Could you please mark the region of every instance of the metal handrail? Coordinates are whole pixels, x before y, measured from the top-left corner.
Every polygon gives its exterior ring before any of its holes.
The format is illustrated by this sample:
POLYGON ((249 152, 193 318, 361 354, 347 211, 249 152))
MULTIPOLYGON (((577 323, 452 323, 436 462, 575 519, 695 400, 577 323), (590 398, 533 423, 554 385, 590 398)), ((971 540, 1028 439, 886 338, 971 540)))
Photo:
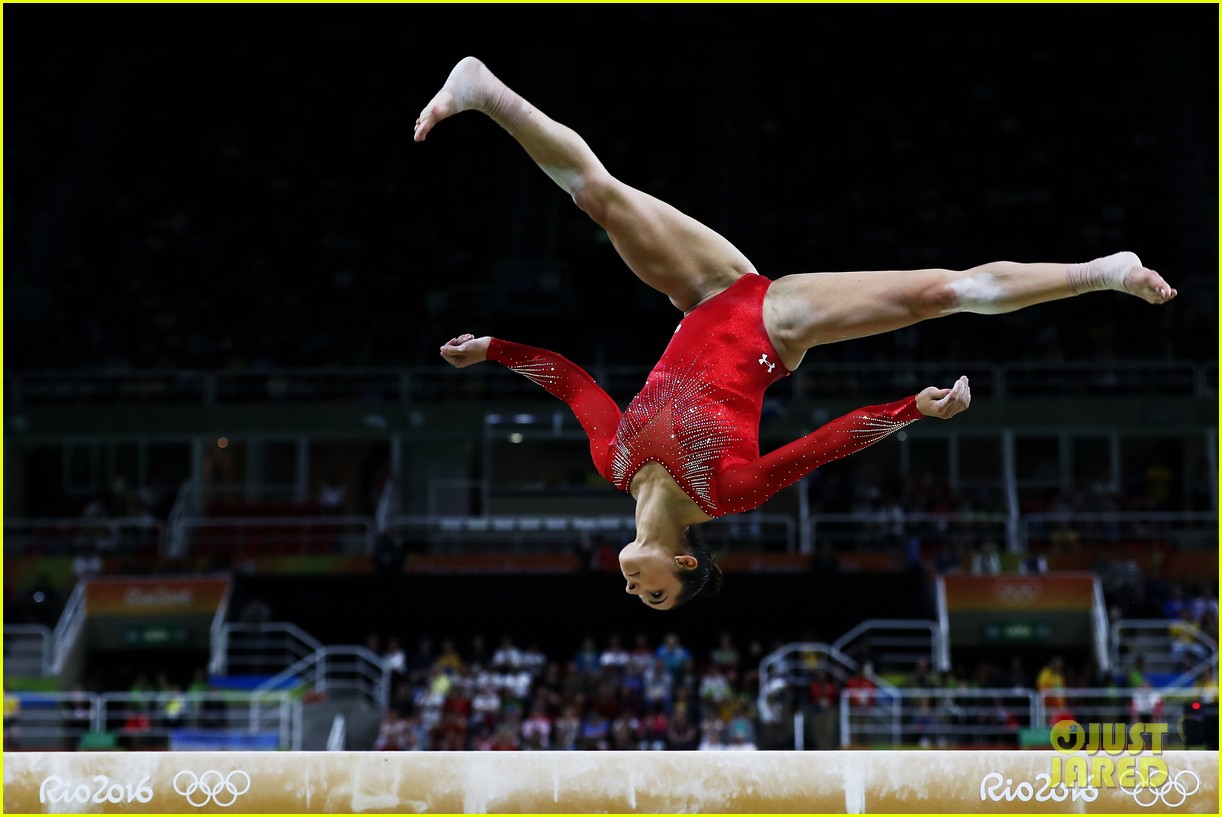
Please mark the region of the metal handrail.
POLYGON ((85 582, 77 582, 52 633, 51 646, 51 661, 48 674, 58 676, 63 670, 69 655, 83 631, 86 620, 85 599, 85 582))
POLYGON ((812 669, 825 671, 841 680, 845 680, 851 672, 859 668, 855 659, 829 644, 822 642, 793 642, 782 646, 764 656, 760 661, 757 708, 761 721, 768 723, 775 722, 780 714, 770 697, 778 692, 806 682, 806 678, 794 679, 793 671, 807 668, 800 663, 796 668, 792 662, 792 655, 822 657, 831 660, 819 664, 812 669))
POLYGON ((49 674, 51 662, 50 655, 51 629, 44 625, 5 624, 3 628, 5 645, 4 654, 5 672, 7 676, 14 667, 18 668, 36 663, 38 676, 45 676, 49 674), (30 643, 37 645, 31 650, 18 652, 20 647, 30 643))
MULTIPOLYGON (((120 405, 168 403, 210 406, 253 399, 259 403, 321 394, 324 400, 335 395, 366 403, 372 398, 388 402, 435 402, 450 391, 456 374, 436 366, 347 368, 319 367, 280 368, 255 371, 180 369, 76 369, 11 371, 4 374, 12 408, 62 404, 65 400, 108 399, 120 405)), ((1162 395, 1215 396, 1217 361, 1128 360, 1124 361, 1020 361, 1001 363, 968 360, 922 365, 912 362, 809 362, 791 377, 794 393, 829 398, 859 395, 863 381, 870 384, 868 391, 889 391, 914 384, 914 371, 970 373, 974 389, 996 398, 1046 394, 1063 384, 1076 392, 1108 396, 1131 389, 1149 393, 1153 379, 1162 395)), ((539 396, 538 388, 524 380, 509 378, 498 368, 463 373, 465 388, 494 388, 498 396, 539 396)), ((638 365, 594 366, 598 382, 615 384, 617 389, 634 390, 644 383, 651 368, 638 365)))
POLYGON ((929 634, 929 651, 920 653, 929 658, 931 667, 936 666, 938 655, 942 652, 941 631, 937 623, 932 621, 904 619, 868 619, 861 622, 832 642, 832 646, 844 654, 850 654, 849 646, 858 638, 874 631, 889 629, 894 630, 920 630, 929 634))
POLYGON ((190 551, 189 537, 186 532, 192 529, 212 528, 218 529, 248 526, 262 528, 325 528, 346 527, 359 529, 362 542, 362 552, 369 554, 373 553, 376 537, 374 520, 369 516, 346 515, 325 515, 321 516, 230 516, 210 517, 188 516, 177 521, 176 530, 181 532, 180 536, 186 550, 190 551))
POLYGON ((1127 645, 1123 635, 1125 631, 1150 634, 1142 642, 1142 654, 1157 659, 1173 654, 1171 632, 1173 628, 1180 628, 1204 649, 1206 659, 1211 655, 1216 658, 1218 651, 1218 641, 1213 635, 1204 632, 1191 623, 1175 619, 1120 619, 1111 623, 1109 642, 1111 663, 1114 668, 1122 668, 1122 649, 1127 645), (1165 648, 1164 652, 1156 652, 1148 642, 1153 638, 1158 640, 1158 646, 1165 648))

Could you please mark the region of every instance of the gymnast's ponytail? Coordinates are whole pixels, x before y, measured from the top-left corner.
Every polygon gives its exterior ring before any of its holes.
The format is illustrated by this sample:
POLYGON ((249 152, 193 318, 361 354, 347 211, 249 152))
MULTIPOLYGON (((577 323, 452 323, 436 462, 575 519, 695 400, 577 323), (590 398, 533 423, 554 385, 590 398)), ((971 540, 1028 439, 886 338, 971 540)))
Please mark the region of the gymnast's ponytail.
POLYGON ((697 597, 711 598, 720 592, 724 576, 720 568, 715 562, 713 555, 706 541, 697 533, 694 525, 689 525, 684 532, 685 552, 697 559, 697 565, 694 569, 680 571, 679 576, 682 588, 672 608, 677 607, 697 597))

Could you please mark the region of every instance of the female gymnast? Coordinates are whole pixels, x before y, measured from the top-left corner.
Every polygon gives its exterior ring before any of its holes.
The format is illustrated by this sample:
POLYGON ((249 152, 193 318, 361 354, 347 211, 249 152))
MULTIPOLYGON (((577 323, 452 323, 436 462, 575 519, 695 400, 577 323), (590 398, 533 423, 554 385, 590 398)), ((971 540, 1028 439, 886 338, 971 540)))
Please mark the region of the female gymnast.
POLYGON ((482 112, 506 130, 550 178, 605 231, 624 262, 643 282, 665 294, 684 316, 642 390, 623 412, 586 372, 556 353, 492 338, 461 334, 440 347, 442 358, 459 368, 491 358, 527 377, 570 405, 588 436, 597 472, 636 499, 636 539, 621 550, 619 559, 627 591, 655 609, 672 609, 700 595, 711 596, 720 588, 721 574, 693 527, 726 514, 750 510, 823 464, 858 451, 925 415, 948 419, 970 406, 970 387, 964 376, 950 388, 928 388, 906 400, 856 410, 765 456, 758 455, 758 426, 764 389, 798 367, 808 349, 818 345, 875 335, 953 313, 999 314, 1092 291, 1117 290, 1162 305, 1178 293, 1129 251, 1078 264, 994 262, 960 271, 943 269, 799 273, 768 279, 727 239, 669 205, 612 177, 578 133, 548 117, 501 81, 477 58, 461 59, 415 123, 414 140, 422 143, 437 123, 466 109, 482 112))

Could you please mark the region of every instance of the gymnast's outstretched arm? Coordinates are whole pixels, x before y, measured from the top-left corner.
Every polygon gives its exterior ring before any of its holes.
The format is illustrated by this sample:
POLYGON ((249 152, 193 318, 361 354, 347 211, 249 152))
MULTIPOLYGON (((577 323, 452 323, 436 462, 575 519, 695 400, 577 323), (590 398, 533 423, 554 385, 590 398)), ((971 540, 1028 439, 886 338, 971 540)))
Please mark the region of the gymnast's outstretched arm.
POLYGON ((485 360, 492 360, 527 378, 569 405, 589 439, 592 459, 599 474, 610 481, 609 452, 620 418, 620 409, 613 399, 599 386, 588 372, 557 353, 486 336, 479 338, 466 333, 452 339, 440 348, 442 358, 459 369, 485 360))
POLYGON ((896 431, 925 416, 949 419, 970 406, 970 389, 967 377, 960 377, 953 387, 944 389, 929 387, 918 394, 897 402, 860 408, 834 420, 797 440, 749 463, 730 468, 720 473, 717 483, 717 505, 728 513, 739 513, 757 507, 774 495, 826 463, 848 456, 884 439, 896 431))

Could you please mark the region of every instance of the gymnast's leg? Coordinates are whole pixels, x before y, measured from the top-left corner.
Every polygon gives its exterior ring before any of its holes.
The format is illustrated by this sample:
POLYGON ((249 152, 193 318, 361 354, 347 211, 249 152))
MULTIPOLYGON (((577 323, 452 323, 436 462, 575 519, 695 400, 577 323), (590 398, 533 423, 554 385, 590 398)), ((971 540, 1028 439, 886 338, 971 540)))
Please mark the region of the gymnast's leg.
POLYGON ((1081 264, 993 262, 962 271, 938 269, 795 274, 782 277, 772 284, 764 302, 765 325, 784 363, 791 371, 801 360, 806 350, 816 345, 869 336, 898 329, 932 318, 956 313, 999 314, 1092 291, 1112 290, 1134 295, 1153 304, 1164 304, 1177 294, 1158 273, 1143 266, 1135 253, 1121 252, 1081 264))
POLYGON ((467 56, 453 68, 443 87, 423 109, 416 123, 414 139, 421 143, 438 122, 463 110, 479 110, 508 131, 552 180, 573 197, 575 203, 606 231, 623 260, 642 281, 668 296, 677 308, 686 311, 727 287, 744 274, 756 271, 746 257, 722 236, 664 202, 619 181, 609 173, 581 136, 565 125, 554 121, 502 82, 480 60, 467 56))

